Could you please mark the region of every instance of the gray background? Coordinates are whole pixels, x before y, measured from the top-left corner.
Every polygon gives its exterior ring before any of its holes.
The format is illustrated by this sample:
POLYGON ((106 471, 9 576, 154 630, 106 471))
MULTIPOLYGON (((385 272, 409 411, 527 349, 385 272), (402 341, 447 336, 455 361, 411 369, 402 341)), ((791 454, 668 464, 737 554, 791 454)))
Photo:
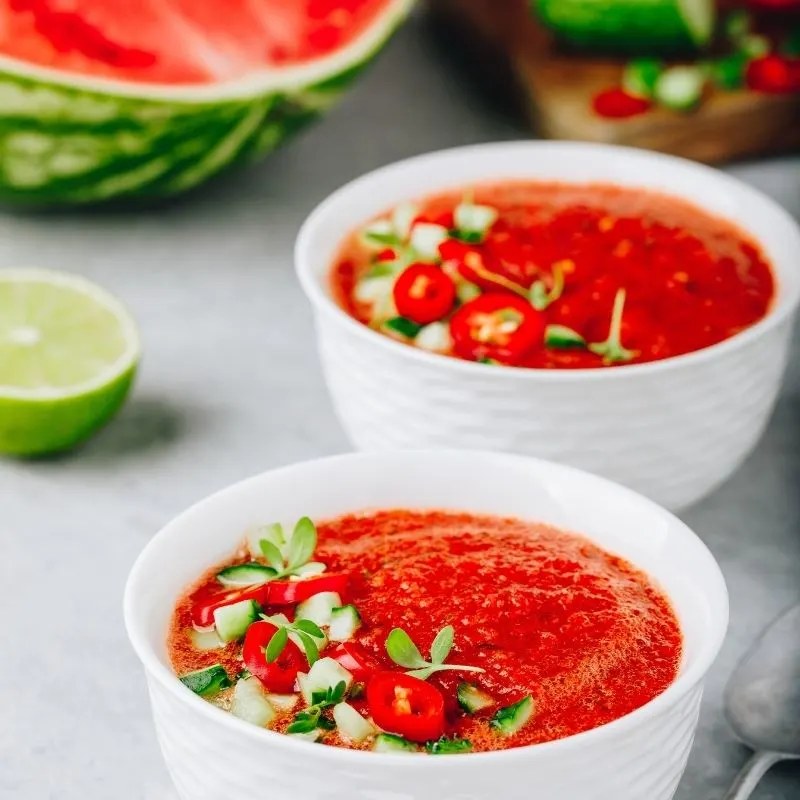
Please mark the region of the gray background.
MULTIPOLYGON (((109 287, 128 303, 141 325, 146 356, 134 396, 117 421, 84 449, 68 457, 33 463, 0 462, 0 797, 25 800, 175 800, 153 736, 142 675, 124 636, 120 600, 126 575, 139 550, 170 517, 214 489, 273 466, 350 449, 330 409, 314 350, 310 314, 292 273, 291 248, 300 222, 315 204, 341 183, 393 159, 448 146, 525 136, 523 128, 487 103, 461 79, 419 18, 413 20, 348 98, 322 123, 258 167, 226 178, 175 205, 147 212, 0 216, 0 266, 33 265, 77 271, 109 287)), ((732 594, 732 631, 710 679, 697 743, 678 800, 718 799, 748 753, 732 740, 719 711, 722 688, 737 658, 767 621, 800 595, 800 366, 796 357, 771 426, 755 454, 727 485, 684 516, 722 563, 732 594)), ((736 165, 728 171, 762 189, 800 216, 800 156, 736 165)), ((800 798, 800 765, 778 766, 763 783, 758 800, 800 798)))

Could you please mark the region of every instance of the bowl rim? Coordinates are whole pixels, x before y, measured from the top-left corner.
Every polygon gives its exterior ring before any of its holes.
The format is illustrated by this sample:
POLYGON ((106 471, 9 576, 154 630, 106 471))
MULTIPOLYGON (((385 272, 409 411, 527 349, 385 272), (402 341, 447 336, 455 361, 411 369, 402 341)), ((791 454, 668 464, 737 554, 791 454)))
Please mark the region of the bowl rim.
MULTIPOLYGON (((166 523, 141 551, 129 573, 124 592, 123 613, 128 638, 148 677, 152 678, 179 703, 205 716, 208 720, 274 747, 306 748, 308 744, 281 733, 257 727, 213 706, 185 689, 175 675, 160 659, 148 640, 148 627, 138 617, 137 606, 141 588, 146 586, 150 562, 162 543, 205 508, 230 501, 230 497, 259 484, 269 476, 299 473, 308 466, 326 464, 335 469, 340 465, 362 461, 380 461, 395 456, 408 459, 436 457, 451 458, 493 459, 504 464, 527 466, 540 472, 560 474, 564 480, 590 481, 621 499, 636 503, 669 522, 675 534, 695 547, 708 572, 701 587, 703 594, 719 603, 720 617, 691 665, 660 694, 644 705, 610 723, 561 739, 512 749, 462 754, 456 763, 462 768, 468 765, 488 766, 489 762, 501 764, 522 758, 539 758, 627 732, 673 707, 702 682, 718 655, 726 636, 729 622, 729 595, 723 573, 714 556, 697 534, 671 512, 640 494, 612 481, 576 468, 528 456, 475 450, 407 450, 390 453, 348 453, 303 461, 269 470, 230 485, 200 500, 166 523)), ((381 754, 326 746, 310 751, 339 765, 386 765, 406 762, 404 754, 381 754)), ((421 758, 410 761, 417 767, 441 769, 452 763, 451 759, 421 758)))
MULTIPOLYGON (((371 345, 384 348, 387 354, 407 358, 420 364, 484 378, 490 374, 513 380, 565 382, 586 381, 611 381, 677 369, 684 365, 701 364, 746 346, 790 318, 800 304, 800 260, 794 268, 798 274, 794 286, 788 290, 774 265, 770 264, 777 285, 773 301, 765 316, 749 327, 720 342, 702 349, 656 361, 602 368, 540 369, 503 365, 502 369, 489 365, 426 351, 403 343, 375 331, 351 317, 323 288, 323 280, 316 276, 312 267, 315 261, 313 242, 318 227, 341 206, 347 204, 350 193, 366 185, 377 184, 410 167, 427 166, 434 170, 437 161, 460 156, 472 160, 506 151, 589 152, 599 159, 612 155, 655 164, 666 170, 677 164, 696 173, 697 180, 715 182, 723 188, 747 197, 781 219, 793 230, 800 252, 800 226, 780 204, 758 189, 736 178, 711 167, 683 158, 637 148, 588 142, 520 140, 504 142, 494 142, 442 149, 392 162, 353 179, 332 192, 316 206, 302 224, 296 239, 294 251, 295 270, 304 293, 314 308, 327 314, 333 321, 371 345)), ((662 191, 665 195, 675 197, 705 209, 691 198, 674 191, 662 191)), ((614 180, 588 181, 592 182, 613 184, 614 180)), ((746 227, 736 224, 748 233, 746 227)), ((452 187, 442 185, 441 190, 452 187)))

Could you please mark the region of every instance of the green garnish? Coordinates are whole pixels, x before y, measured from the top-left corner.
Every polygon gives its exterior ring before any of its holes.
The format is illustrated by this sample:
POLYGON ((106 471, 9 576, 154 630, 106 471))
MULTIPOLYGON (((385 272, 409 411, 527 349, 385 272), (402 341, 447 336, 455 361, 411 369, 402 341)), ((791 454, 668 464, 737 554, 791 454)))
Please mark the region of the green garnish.
POLYGON ((384 324, 387 328, 408 338, 415 338, 419 331, 424 327, 406 318, 398 316, 385 321, 384 324))
POLYGON ((245 680, 251 677, 252 673, 246 668, 241 669, 235 676, 234 681, 245 680))
POLYGON ((328 687, 327 691, 313 692, 312 697, 312 704, 303 711, 297 713, 293 721, 287 729, 287 733, 308 733, 318 729, 333 730, 336 724, 321 715, 324 710, 337 704, 343 700, 347 690, 346 683, 342 680, 334 687, 328 687))
POLYGON ((547 307, 560 298, 563 292, 565 282, 563 270, 557 261, 552 267, 552 287, 548 290, 547 286, 543 280, 536 281, 532 285, 529 292, 529 299, 532 306, 539 311, 545 310, 547 307))
POLYGON ((469 194, 454 210, 455 229, 449 233, 462 241, 473 244, 481 243, 499 215, 498 211, 490 206, 475 204, 469 194))
POLYGON ((606 363, 615 363, 629 361, 636 357, 640 352, 626 349, 621 342, 621 327, 626 295, 625 289, 619 289, 616 294, 614 302, 608 339, 603 342, 588 344, 589 350, 602 357, 606 363))
POLYGON ((641 58, 630 61, 625 67, 622 78, 622 86, 625 91, 633 95, 646 98, 651 98, 660 75, 664 68, 664 64, 660 60, 652 58, 641 58))
MULTIPOLYGON (((297 574, 298 570, 306 565, 312 557, 317 544, 317 533, 315 525, 309 517, 303 517, 297 523, 286 548, 286 557, 274 537, 260 539, 259 546, 264 557, 269 565, 275 572, 268 580, 274 580, 297 574)), ((282 535, 282 528, 278 523, 267 528, 282 535)))
POLYGON ((325 635, 317 625, 309 620, 301 619, 291 623, 285 623, 274 617, 269 617, 265 615, 260 616, 278 628, 269 641, 265 650, 265 656, 268 663, 273 663, 278 659, 288 643, 290 633, 295 633, 300 640, 304 649, 309 666, 313 665, 319 658, 319 648, 314 638, 324 639, 325 635))
POLYGON ((747 34, 739 43, 739 49, 744 55, 751 59, 759 58, 768 54, 771 49, 771 44, 768 38, 759 34, 747 34))
POLYGON ((544 337, 546 347, 559 349, 582 348, 586 346, 586 341, 578 332, 566 326, 558 325, 553 324, 546 327, 544 337))
POLYGON ((521 728, 529 722, 534 713, 535 707, 533 697, 529 695, 519 701, 507 707, 500 709, 494 716, 490 724, 494 728, 504 735, 509 736, 516 734, 521 728))
POLYGON ((746 70, 749 60, 747 56, 742 53, 734 53, 715 60, 707 64, 707 71, 711 79, 716 86, 725 90, 734 90, 742 87, 744 83, 746 70))
POLYGON ((470 740, 456 738, 450 739, 444 738, 426 743, 426 749, 429 754, 451 754, 469 752, 473 749, 470 740))
POLYGON ((492 359, 488 357, 483 357, 478 359, 478 363, 489 365, 500 365, 499 361, 492 359))
POLYGON ((445 626, 437 635, 431 647, 430 662, 426 661, 410 637, 403 629, 397 628, 393 629, 388 636, 385 644, 387 653, 393 662, 410 670, 407 674, 425 680, 433 673, 444 670, 458 670, 470 672, 485 672, 483 668, 471 666, 445 664, 444 662, 452 649, 454 641, 454 630, 452 626, 445 626))

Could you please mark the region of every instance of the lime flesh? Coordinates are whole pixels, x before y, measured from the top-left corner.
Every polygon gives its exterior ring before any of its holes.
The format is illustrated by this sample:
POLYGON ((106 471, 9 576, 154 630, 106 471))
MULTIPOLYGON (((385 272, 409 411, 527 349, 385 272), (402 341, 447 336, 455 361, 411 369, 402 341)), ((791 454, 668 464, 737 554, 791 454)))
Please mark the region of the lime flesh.
POLYGON ((22 456, 35 456, 66 450, 84 441, 109 420, 121 407, 131 387, 140 355, 140 344, 135 324, 127 311, 114 297, 90 282, 76 276, 41 270, 0 270, 0 453, 22 456))

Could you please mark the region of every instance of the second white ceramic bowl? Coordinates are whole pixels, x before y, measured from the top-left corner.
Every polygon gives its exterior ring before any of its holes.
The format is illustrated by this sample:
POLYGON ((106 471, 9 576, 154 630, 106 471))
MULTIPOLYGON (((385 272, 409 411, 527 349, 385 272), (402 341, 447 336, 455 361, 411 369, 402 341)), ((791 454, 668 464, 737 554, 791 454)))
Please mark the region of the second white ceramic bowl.
POLYGON ((788 214, 766 196, 723 173, 684 160, 639 150, 580 143, 518 142, 460 148, 410 159, 370 173, 340 189, 318 207, 304 225, 296 246, 296 265, 302 286, 313 305, 322 365, 337 414, 355 447, 367 451, 407 448, 471 448, 517 452, 563 462, 621 482, 675 511, 699 499, 725 480, 738 467, 759 439, 775 402, 785 367, 793 319, 800 297, 800 230, 788 214), (660 362, 596 370, 535 370, 494 367, 431 354, 400 344, 354 321, 332 299, 327 275, 345 234, 397 203, 455 187, 502 179, 525 179, 579 183, 604 182, 655 190, 683 198, 740 226, 761 244, 774 267, 778 285, 777 301, 767 317, 749 330, 706 350, 660 362))
POLYGON ((644 498, 605 480, 562 466, 511 455, 468 452, 398 452, 387 454, 355 454, 300 464, 260 475, 208 498, 174 520, 151 541, 132 570, 125 592, 125 621, 131 641, 145 668, 159 743, 181 799, 268 798, 278 800, 490 800, 501 795, 506 800, 671 800, 682 775, 696 728, 704 678, 722 643, 728 622, 728 597, 720 570, 702 542, 678 519, 644 498), (663 694, 633 713, 602 727, 555 742, 504 751, 443 757, 376 754, 313 744, 250 725, 210 705, 186 689, 170 670, 165 644, 172 610, 181 591, 203 571, 227 557, 248 527, 274 520, 292 522, 304 514, 319 519, 368 508, 458 508, 538 520, 582 533, 600 545, 629 559, 654 577, 671 599, 684 633, 684 653, 679 677, 663 694))

